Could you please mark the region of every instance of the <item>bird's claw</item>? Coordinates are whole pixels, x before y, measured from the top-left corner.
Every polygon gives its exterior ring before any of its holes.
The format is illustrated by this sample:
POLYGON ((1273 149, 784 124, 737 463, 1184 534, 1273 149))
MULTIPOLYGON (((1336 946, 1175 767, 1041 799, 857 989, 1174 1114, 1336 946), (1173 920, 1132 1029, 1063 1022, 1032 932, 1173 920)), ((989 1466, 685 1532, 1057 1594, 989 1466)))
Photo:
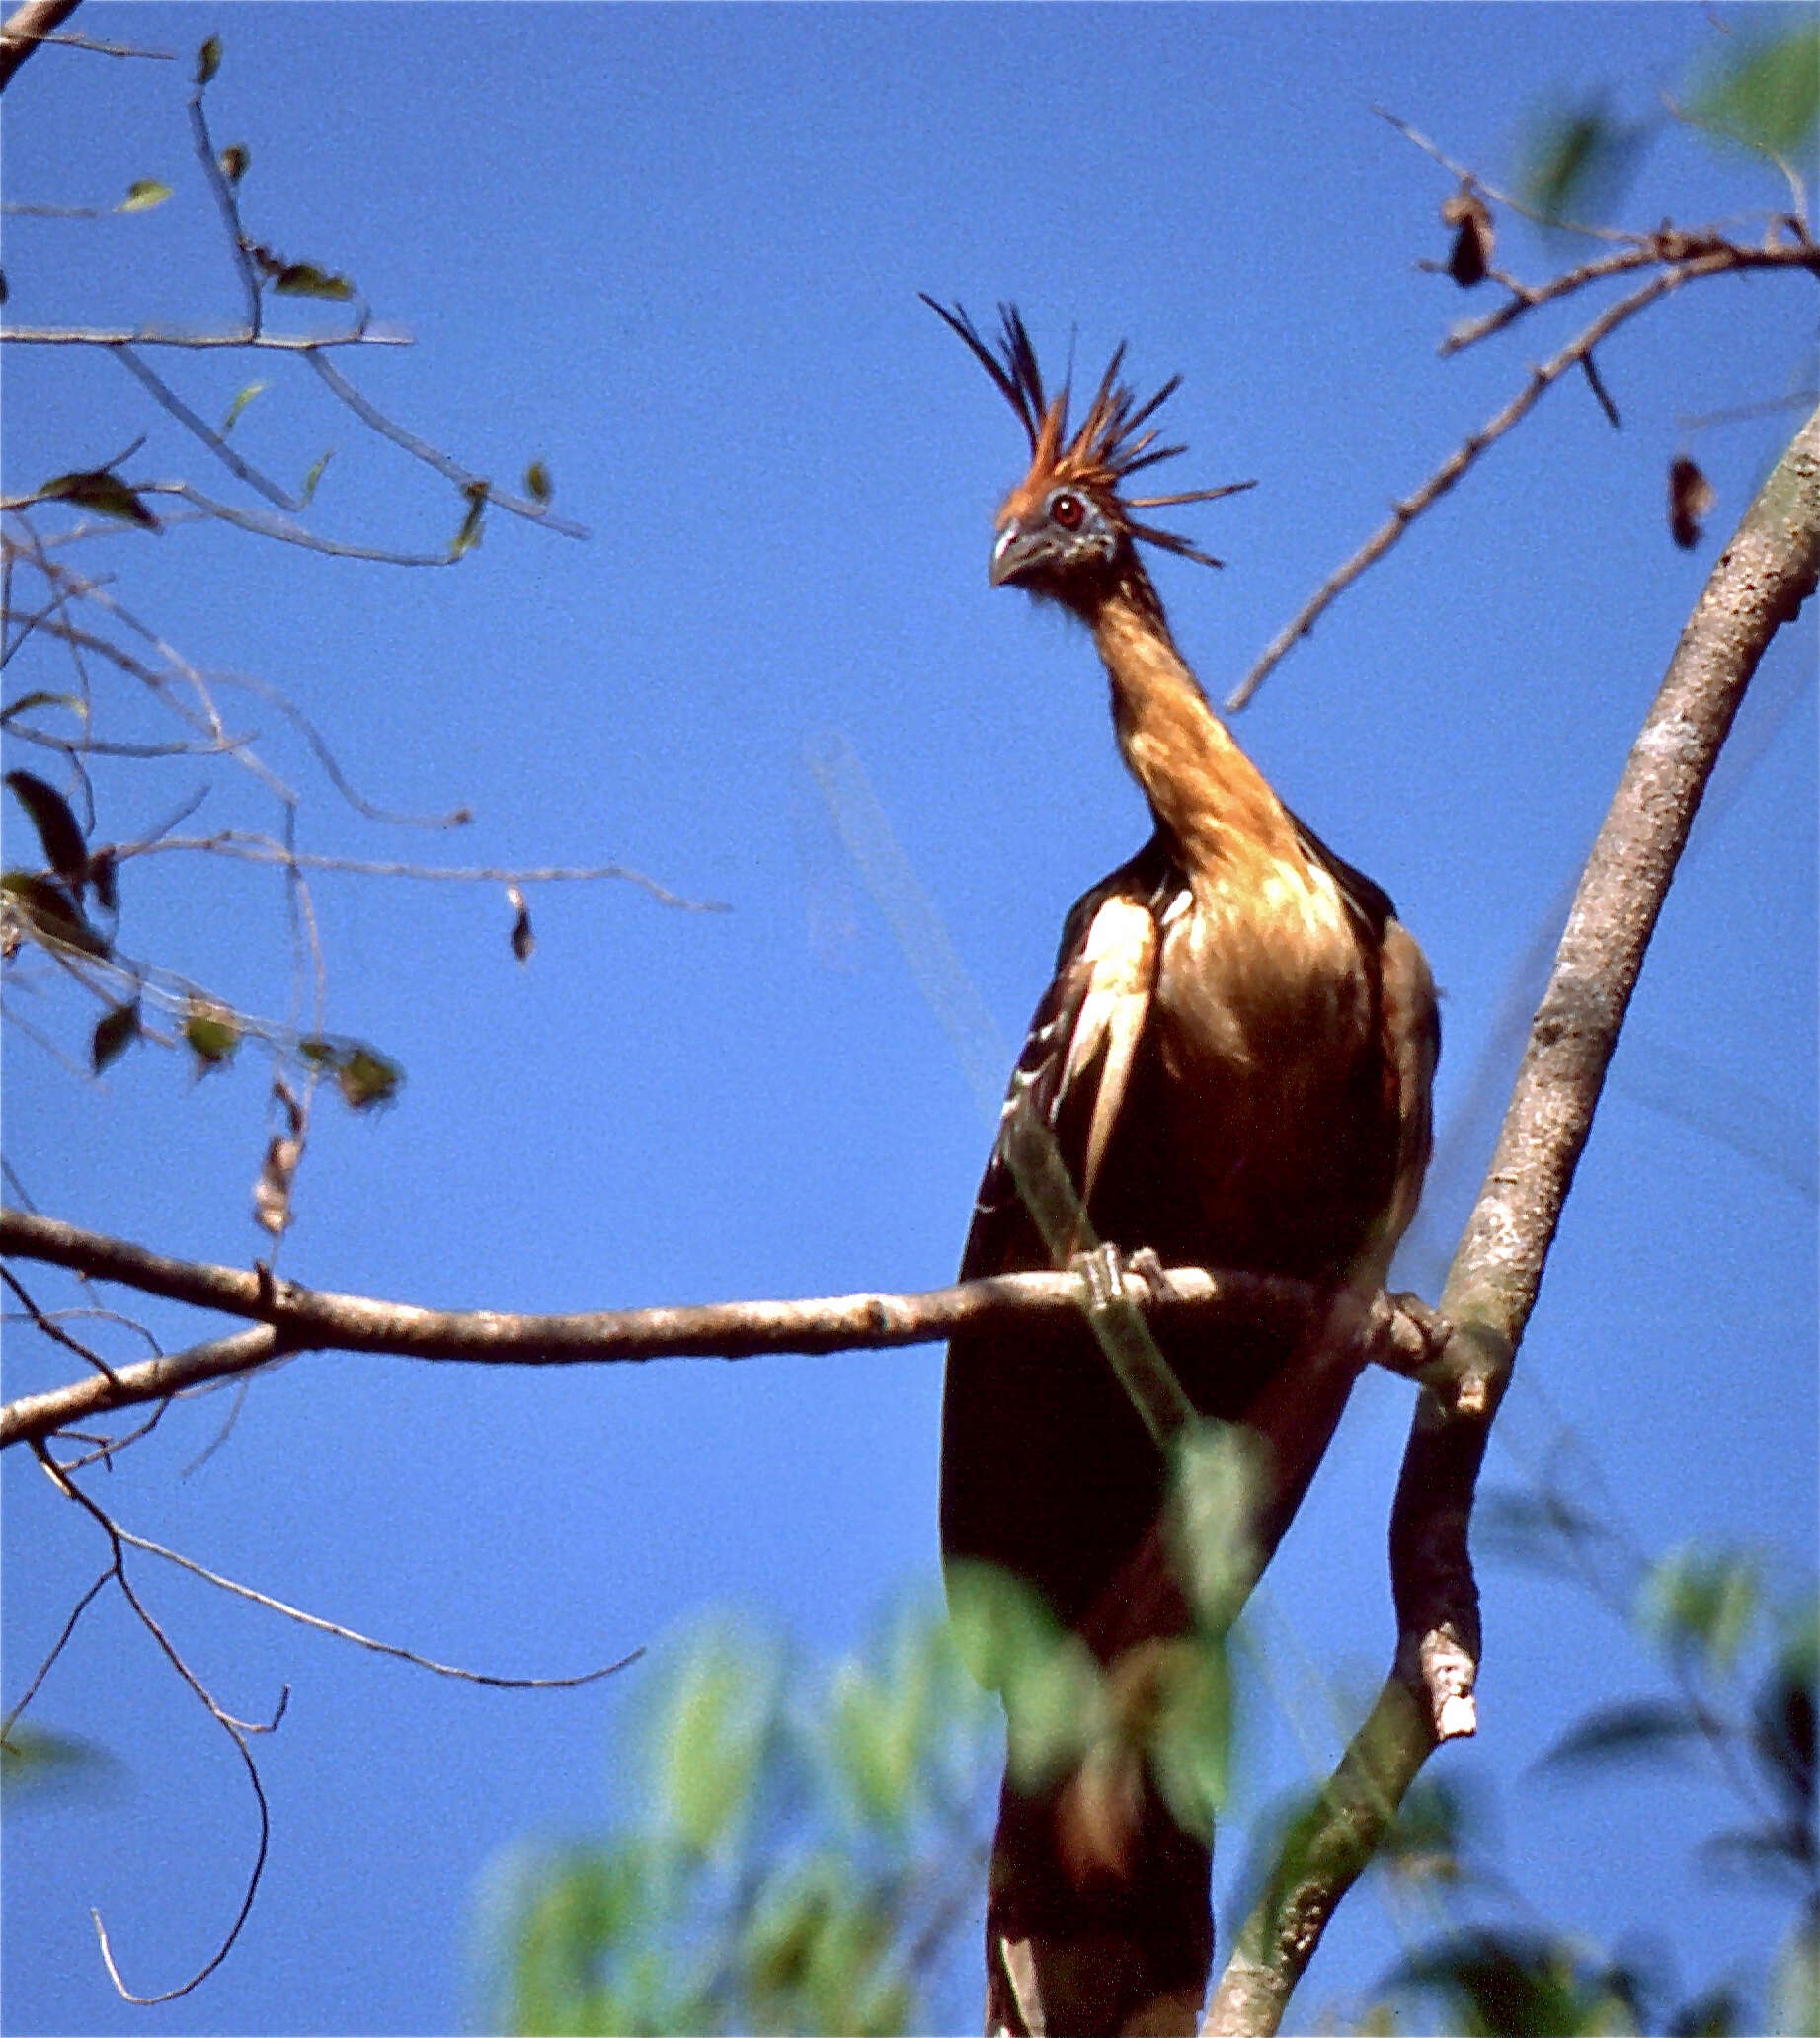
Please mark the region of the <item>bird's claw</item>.
POLYGON ((1143 1283, 1154 1302, 1177 1299, 1177 1293, 1154 1249, 1144 1246, 1128 1256, 1115 1244, 1108 1242, 1072 1255, 1068 1268, 1086 1283, 1089 1312, 1099 1313, 1125 1298, 1125 1279, 1128 1273, 1143 1283))

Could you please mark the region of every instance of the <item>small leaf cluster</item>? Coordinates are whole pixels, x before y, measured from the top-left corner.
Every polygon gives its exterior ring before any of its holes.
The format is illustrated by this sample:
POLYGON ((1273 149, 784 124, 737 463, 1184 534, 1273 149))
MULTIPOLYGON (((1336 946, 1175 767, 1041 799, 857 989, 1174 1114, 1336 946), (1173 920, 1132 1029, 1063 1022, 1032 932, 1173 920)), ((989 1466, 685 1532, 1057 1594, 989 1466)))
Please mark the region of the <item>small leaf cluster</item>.
POLYGON ((636 1761, 645 1802, 643 1822, 602 1839, 520 1855, 505 1869, 495 1910, 496 2027, 515 2032, 725 2032, 757 2030, 880 2034, 918 2029, 921 1977, 952 1924, 972 1914, 980 1866, 970 1838, 989 1768, 986 1703, 962 1672, 939 1614, 902 1612, 870 1651, 815 1672, 792 1660, 778 1642, 722 1619, 706 1622, 681 1641, 647 1700, 636 1761))

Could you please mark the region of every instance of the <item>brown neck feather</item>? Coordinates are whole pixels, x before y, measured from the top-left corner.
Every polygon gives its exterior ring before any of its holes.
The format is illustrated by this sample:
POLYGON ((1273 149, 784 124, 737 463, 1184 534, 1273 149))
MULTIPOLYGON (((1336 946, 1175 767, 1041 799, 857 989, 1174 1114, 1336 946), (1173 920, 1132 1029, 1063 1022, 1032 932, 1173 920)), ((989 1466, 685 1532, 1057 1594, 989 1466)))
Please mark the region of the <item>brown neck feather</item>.
POLYGON ((1173 641, 1159 599, 1144 569, 1135 560, 1084 614, 1109 674, 1115 729, 1125 761, 1141 785, 1161 827, 1173 838, 1188 876, 1216 877, 1261 856, 1304 861, 1293 823, 1263 777, 1227 733, 1173 641))

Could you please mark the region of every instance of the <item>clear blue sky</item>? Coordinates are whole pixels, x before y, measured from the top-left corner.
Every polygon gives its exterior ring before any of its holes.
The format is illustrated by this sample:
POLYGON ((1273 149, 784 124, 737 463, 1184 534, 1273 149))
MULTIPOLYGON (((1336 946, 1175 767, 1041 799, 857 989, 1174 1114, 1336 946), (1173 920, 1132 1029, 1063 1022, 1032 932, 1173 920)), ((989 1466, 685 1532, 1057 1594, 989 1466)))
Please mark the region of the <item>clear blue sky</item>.
MULTIPOLYGON (((985 583, 991 510, 1020 467, 1015 422, 915 293, 1021 304, 1047 356, 1094 369, 1121 336, 1144 385, 1180 370, 1181 485, 1256 476, 1256 492, 1183 515, 1226 572, 1163 561, 1157 577, 1183 649, 1222 694, 1326 572, 1572 328, 1540 324, 1445 364, 1434 343, 1471 304, 1413 263, 1443 253, 1444 174, 1371 114, 1379 100, 1497 179, 1531 111, 1601 87, 1640 118, 1742 9, 201 7, 92 5, 75 27, 184 53, 181 66, 42 51, 14 84, 4 137, 8 200, 111 204, 134 177, 162 176, 178 196, 144 217, 7 221, 8 321, 230 322, 238 299, 182 113, 191 51, 219 29, 216 139, 249 143, 248 221, 283 254, 347 273, 417 347, 342 362, 409 427, 504 480, 541 455, 586 545, 495 519, 459 568, 404 573, 194 529, 98 543, 122 599, 212 674, 253 674, 303 703, 368 797, 405 811, 474 810, 456 838, 399 834, 351 814, 269 708, 226 696, 306 797, 300 839, 327 854, 530 864, 620 860, 732 911, 685 917, 621 885, 535 892, 536 957, 516 965, 498 890, 320 881, 331 1019, 406 1064, 403 1100, 374 1122, 319 1108, 282 1267, 308 1284, 428 1302, 541 1309, 940 1286, 956 1261, 991 1126, 831 830, 804 758, 833 732, 850 744, 999 1030, 1007 1068, 1070 900, 1143 837, 1086 640, 985 583)), ((938 1350, 536 1374, 318 1355, 256 1383, 230 1440, 193 1471, 227 1402, 181 1407, 105 1484, 123 1524, 284 1599, 440 1658, 521 1675, 581 1670, 731 1603, 826 1651, 851 1647, 889 1594, 934 1578, 938 1350)), ((1393 894, 1446 990, 1437 1239, 1458 1226, 1496 1126, 1457 1123, 1517 965, 1585 849, 1689 606, 1793 416, 1684 435, 1677 419, 1780 395, 1810 377, 1811 284, 1762 275, 1691 289, 1604 352, 1622 433, 1566 384, 1329 616, 1241 720, 1240 735, 1300 813, 1393 894), (1669 545, 1662 477, 1686 441, 1719 492, 1701 551, 1669 545)), ((40 1701, 40 1724, 100 1741, 125 1765, 107 1797, 20 1813, 7 1830, 5 2023, 16 2032, 446 2031, 460 2024, 476 1882, 508 1842, 595 1826, 617 1801, 607 1753, 638 1674, 569 1696, 475 1692, 315 1638, 145 1564, 143 1587, 227 1705, 260 1715, 291 1682, 290 1716, 261 1752, 276 1829, 265 1890, 240 1948, 202 1993, 160 2012, 118 2003, 94 1957, 92 1902, 140 1989, 180 1979, 232 1916, 253 1834, 239 1764, 117 1604, 95 1613, 40 1701)), ((1563 1450, 1644 1549, 1696 1538, 1760 1545, 1784 1585, 1811 1575, 1815 1511, 1815 723, 1811 632, 1774 652, 1736 732, 1747 752, 1669 904, 1534 1321, 1489 1476, 1519 1486, 1563 1450)), ((1687 1983, 1764 1963, 1783 1908, 1691 1861, 1726 1804, 1701 1783, 1562 1787, 1532 1766, 1568 1717, 1656 1683, 1637 1646, 1567 1589, 1488 1568, 1481 1739, 1439 1760, 1495 1808, 1511 1877, 1548 1922, 1671 1941, 1687 1983)), ((193 1088, 179 1058, 140 1048, 92 1086, 17 1036, 7 1044, 8 1153, 40 1209, 182 1254, 245 1264, 262 1249, 247 1195, 267 1132, 259 1057, 193 1088)), ((1382 1543, 1409 1391, 1369 1379, 1266 1590, 1293 1714, 1259 1730, 1254 1795, 1304 1777, 1384 1672, 1392 1635, 1382 1543)), ((264 374, 236 437, 291 479, 333 444, 316 519, 331 534, 437 549, 461 506, 283 364, 159 356, 204 416, 264 374)), ((121 933, 255 1011, 283 1012, 290 982, 281 889, 271 874, 164 858, 128 871, 121 933)), ((208 460, 110 361, 36 349, 7 359, 6 487, 110 458, 147 429, 130 473, 215 484, 208 460)), ((96 1536, 17 1452, 4 1468, 9 1700, 103 1559, 96 1536)), ((1783 203, 1778 181, 1668 132, 1644 155, 1626 216, 1695 222, 1783 203)), ((1329 1936, 1300 2014, 1371 1982, 1402 1943, 1380 1898, 1361 1890, 1329 1936)), ((202 776, 168 762, 104 778, 113 835, 155 824, 202 776)), ((227 774, 195 824, 272 826, 272 804, 227 774)), ((15 1340, 9 1393, 68 1372, 15 1340)), ((1566 253, 1518 231, 1504 253, 1534 274, 1566 253)), ((203 1333, 174 1310, 144 1311, 172 1346, 203 1333)), ((335 307, 290 305, 274 325, 332 324, 335 307)), ((1243 1854, 1235 1820, 1217 1864, 1223 1894, 1243 1854)))

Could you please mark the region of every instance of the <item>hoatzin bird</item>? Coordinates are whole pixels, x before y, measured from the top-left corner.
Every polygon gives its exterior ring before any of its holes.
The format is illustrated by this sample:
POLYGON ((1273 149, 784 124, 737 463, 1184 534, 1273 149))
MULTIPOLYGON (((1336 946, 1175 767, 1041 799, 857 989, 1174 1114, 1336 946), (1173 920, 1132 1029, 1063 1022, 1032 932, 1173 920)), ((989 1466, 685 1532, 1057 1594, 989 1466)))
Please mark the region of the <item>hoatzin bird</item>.
MULTIPOLYGON (((1262 1469, 1248 1520, 1260 1562, 1277 1545, 1330 1438, 1359 1366, 1357 1341, 1336 1331, 1349 1298, 1376 1293, 1416 1204, 1430 1146, 1430 1086, 1440 1039, 1429 968, 1382 890, 1336 857, 1284 806, 1215 713, 1175 643, 1138 545, 1220 563, 1134 512, 1229 494, 1227 488, 1141 499, 1124 493, 1133 475, 1180 452, 1146 427, 1180 379, 1141 404, 1120 381, 1121 346, 1071 434, 1067 388, 1049 397, 1024 322, 1006 306, 994 346, 962 311, 927 300, 983 364, 1025 428, 1032 464, 1000 508, 989 578, 1063 606, 1089 629, 1108 674, 1117 744, 1150 807, 1154 832, 1132 859, 1085 893, 1067 917, 1055 980, 1037 1007, 973 1218, 960 1278, 1048 1267, 1070 1255, 1020 1195, 1008 1138, 1017 1112, 1047 1125, 1086 1217, 1079 1235, 1143 1257, 1144 1271, 1188 1264, 1297 1277, 1333 1300, 1316 1332, 1156 1317, 1156 1343, 1196 1411, 1248 1431, 1262 1469)), ((950 1587, 982 1565, 1009 1574, 1116 1679, 1195 1622, 1165 1524, 1166 1460, 1083 1317, 1068 1328, 965 1331, 949 1344, 943 1413, 941 1530, 950 1587)), ((1120 1767, 1088 1761, 1035 1781, 1006 1772, 989 1880, 987 2031, 1065 2034, 1194 2030, 1212 1959, 1211 1830, 1180 1824, 1144 1749, 1120 1767)))

